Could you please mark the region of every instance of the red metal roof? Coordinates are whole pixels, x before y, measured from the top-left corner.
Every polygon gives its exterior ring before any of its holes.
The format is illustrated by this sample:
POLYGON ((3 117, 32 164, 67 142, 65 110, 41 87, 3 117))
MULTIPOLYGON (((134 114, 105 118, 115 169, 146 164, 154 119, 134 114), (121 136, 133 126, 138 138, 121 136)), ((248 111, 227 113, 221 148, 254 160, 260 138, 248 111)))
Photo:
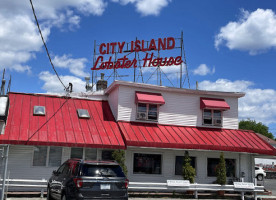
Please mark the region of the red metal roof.
POLYGON ((13 93, 9 93, 10 105, 5 134, 0 136, 0 143, 5 144, 16 144, 39 145, 68 146, 73 146, 97 148, 107 148, 124 149, 125 145, 117 123, 115 121, 107 101, 96 101, 81 99, 68 98, 46 95, 23 94, 13 93), (33 109, 34 105, 45 106, 46 114, 45 116, 33 116, 33 109), (77 113, 77 109, 87 109, 90 115, 90 119, 79 119, 77 113))
POLYGON ((217 99, 205 98, 201 98, 200 101, 200 108, 203 109, 207 108, 208 109, 214 109, 229 110, 230 108, 230 107, 224 99, 217 99))
POLYGON ((219 129, 210 128, 188 127, 155 124, 149 123, 127 122, 118 122, 127 146, 151 147, 164 148, 191 149, 225 151, 254 153, 268 155, 276 155, 275 149, 270 145, 259 137, 253 132, 241 130, 219 129))
POLYGON ((161 104, 161 105, 165 104, 165 101, 162 95, 163 94, 157 93, 152 93, 140 92, 136 92, 136 104, 137 102, 142 103, 143 103, 161 104))

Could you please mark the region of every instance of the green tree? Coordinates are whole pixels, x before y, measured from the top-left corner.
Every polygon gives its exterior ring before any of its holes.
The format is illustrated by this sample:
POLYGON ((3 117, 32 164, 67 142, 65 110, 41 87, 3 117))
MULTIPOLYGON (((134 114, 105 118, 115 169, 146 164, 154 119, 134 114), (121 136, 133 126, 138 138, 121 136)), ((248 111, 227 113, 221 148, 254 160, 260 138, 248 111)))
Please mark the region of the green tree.
POLYGON ((125 151, 120 149, 116 149, 118 150, 114 150, 112 154, 113 159, 118 162, 118 163, 121 167, 125 175, 127 176, 128 171, 126 166, 125 163, 125 151))
POLYGON ((258 123, 254 120, 246 119, 248 120, 243 120, 239 122, 239 129, 250 130, 255 131, 253 132, 259 133, 271 139, 275 139, 273 135, 273 134, 268 131, 269 128, 265 125, 260 122, 258 123))
POLYGON ((185 151, 184 159, 183 168, 183 178, 184 180, 188 180, 191 182, 189 183, 194 183, 194 179, 196 174, 195 170, 191 165, 191 157, 190 159, 188 151, 185 151))
POLYGON ((220 155, 220 160, 216 170, 217 180, 216 182, 221 185, 225 185, 226 183, 226 165, 223 152, 220 155))

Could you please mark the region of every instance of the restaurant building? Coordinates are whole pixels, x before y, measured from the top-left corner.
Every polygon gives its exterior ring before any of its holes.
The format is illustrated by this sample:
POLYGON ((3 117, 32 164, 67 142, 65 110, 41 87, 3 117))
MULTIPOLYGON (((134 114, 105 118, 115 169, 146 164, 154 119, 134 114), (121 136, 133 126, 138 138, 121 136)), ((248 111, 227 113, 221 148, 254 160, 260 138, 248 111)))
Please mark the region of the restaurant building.
POLYGON ((155 182, 165 182, 169 179, 182 179, 182 167, 184 152, 188 151, 196 171, 196 183, 212 183, 216 180, 215 170, 219 160, 220 153, 223 152, 225 157, 228 179, 243 177, 245 181, 253 182, 254 177, 254 158, 263 156, 270 157, 275 157, 276 153, 275 148, 252 131, 238 130, 238 101, 245 93, 209 91, 175 88, 122 81, 114 81, 110 86, 101 91, 76 94, 71 93, 71 97, 42 94, 9 93, 9 105, 5 131, 0 137, 0 143, 10 145, 8 168, 10 172, 10 178, 33 179, 48 179, 53 171, 63 162, 69 158, 98 159, 106 160, 111 159, 112 149, 126 149, 126 165, 128 169, 128 177, 130 181, 155 182))

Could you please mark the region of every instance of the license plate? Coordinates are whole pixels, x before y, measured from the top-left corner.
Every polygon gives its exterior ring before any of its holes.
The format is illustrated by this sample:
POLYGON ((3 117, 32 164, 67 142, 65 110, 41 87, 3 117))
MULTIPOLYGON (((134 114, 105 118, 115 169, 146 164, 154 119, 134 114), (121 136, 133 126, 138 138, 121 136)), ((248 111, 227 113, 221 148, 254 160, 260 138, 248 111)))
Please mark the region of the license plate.
POLYGON ((100 186, 101 190, 110 190, 110 184, 101 184, 100 186))

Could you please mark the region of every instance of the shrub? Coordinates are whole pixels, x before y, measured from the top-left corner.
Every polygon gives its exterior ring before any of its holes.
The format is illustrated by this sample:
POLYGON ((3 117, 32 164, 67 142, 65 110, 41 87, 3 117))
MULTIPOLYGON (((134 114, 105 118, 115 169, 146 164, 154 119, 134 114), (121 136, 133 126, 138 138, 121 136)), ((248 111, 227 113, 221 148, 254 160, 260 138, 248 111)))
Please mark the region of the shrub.
POLYGON ((216 182, 221 185, 225 185, 226 183, 226 166, 225 162, 224 155, 222 152, 220 155, 220 160, 216 170, 217 177, 217 181, 216 182))
POLYGON ((113 151, 112 156, 114 160, 118 162, 118 163, 121 167, 125 175, 127 176, 128 171, 126 166, 125 163, 125 151, 123 150, 118 149, 118 150, 113 151))
POLYGON ((194 183, 194 179, 196 174, 195 171, 195 170, 191 165, 191 157, 190 159, 188 151, 185 151, 184 161, 183 166, 183 178, 184 180, 188 180, 191 182, 189 183, 194 183))

